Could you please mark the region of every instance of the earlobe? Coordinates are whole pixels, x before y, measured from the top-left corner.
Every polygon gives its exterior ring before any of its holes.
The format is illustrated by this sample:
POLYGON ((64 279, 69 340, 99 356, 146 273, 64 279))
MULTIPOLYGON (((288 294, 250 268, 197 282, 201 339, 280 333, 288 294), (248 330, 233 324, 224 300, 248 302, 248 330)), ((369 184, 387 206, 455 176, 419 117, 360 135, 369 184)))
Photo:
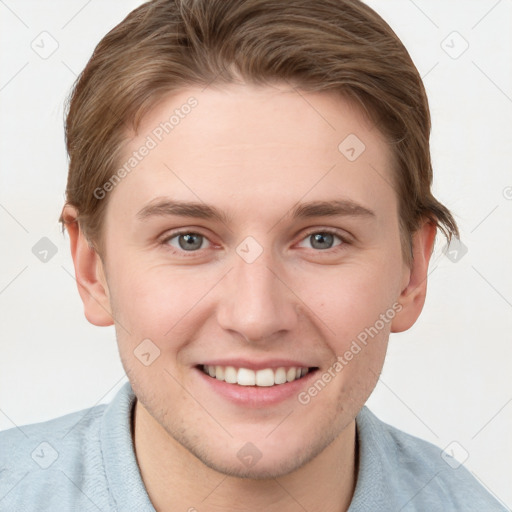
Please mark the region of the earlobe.
POLYGON ((401 311, 394 317, 391 327, 391 332, 402 332, 410 328, 415 323, 423 308, 425 300, 427 287, 428 266, 432 252, 437 230, 436 225, 427 220, 422 226, 413 236, 412 244, 413 258, 410 267, 404 268, 404 286, 398 299, 402 307, 401 311))
POLYGON ((84 305, 84 313, 88 321, 94 325, 101 326, 114 325, 111 309, 107 284, 101 259, 95 248, 90 246, 77 221, 77 212, 74 207, 67 205, 63 208, 62 217, 65 222, 70 240, 70 245, 75 271, 76 280, 80 296, 84 305))

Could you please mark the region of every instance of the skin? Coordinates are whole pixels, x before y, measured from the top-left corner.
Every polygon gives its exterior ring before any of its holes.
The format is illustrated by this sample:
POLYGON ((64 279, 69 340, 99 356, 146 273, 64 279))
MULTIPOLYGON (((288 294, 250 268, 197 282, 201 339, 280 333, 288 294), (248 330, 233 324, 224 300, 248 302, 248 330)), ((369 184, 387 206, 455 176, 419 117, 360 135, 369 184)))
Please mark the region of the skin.
MULTIPOLYGON (((409 267, 401 255, 397 196, 389 184, 393 179, 390 151, 383 137, 353 104, 331 93, 300 93, 284 85, 259 87, 241 84, 219 88, 187 89, 166 98, 144 118, 137 134, 131 134, 126 150, 127 157, 140 146, 156 126, 193 95, 199 103, 105 198, 108 202, 104 224, 104 253, 101 257, 92 249, 75 222, 68 226, 75 269, 86 317, 93 325, 115 325, 121 359, 137 398, 134 421, 134 443, 142 478, 156 510, 196 510, 338 511, 347 510, 357 481, 356 416, 374 388, 384 361, 389 333, 406 330, 416 321, 424 304, 428 263, 435 236, 435 227, 426 222, 413 236, 413 262, 409 267), (325 373, 365 328, 371 326, 394 304, 401 304, 401 311, 305 406, 295 396, 268 407, 245 407, 231 403, 207 386, 195 367, 201 361, 237 356, 256 361, 273 358, 298 358, 325 373), (225 212, 225 221, 175 215, 137 218, 137 212, 158 198, 205 203, 225 212), (374 213, 293 219, 290 214, 299 202, 349 199, 374 213), (367 148, 353 163, 337 149, 348 134, 356 134, 367 148), (160 356, 147 367, 133 355, 137 346, 148 337, 160 349, 160 356), (264 252, 249 264, 235 250, 248 235, 255 239, 264 252), (196 252, 181 249, 175 232, 180 230, 205 236, 196 252), (257 447, 262 458, 250 468, 242 464, 236 453, 249 441, 257 447), (310 234, 335 230, 331 248, 318 248, 310 234)), ((76 209, 66 205, 63 217, 69 222, 76 218, 76 209)))

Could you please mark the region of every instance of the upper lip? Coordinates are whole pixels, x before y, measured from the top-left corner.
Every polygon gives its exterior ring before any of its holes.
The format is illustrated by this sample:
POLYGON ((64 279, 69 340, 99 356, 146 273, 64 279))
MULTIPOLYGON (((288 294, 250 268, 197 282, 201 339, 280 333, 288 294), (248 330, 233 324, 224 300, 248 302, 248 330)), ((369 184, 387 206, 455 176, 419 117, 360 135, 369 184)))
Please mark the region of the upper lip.
POLYGON ((255 371, 268 368, 276 369, 280 367, 284 367, 286 368, 293 367, 310 368, 317 367, 312 364, 290 359, 270 359, 258 361, 244 358, 234 358, 230 359, 213 359, 202 362, 197 366, 231 366, 237 368, 244 368, 251 369, 255 371))

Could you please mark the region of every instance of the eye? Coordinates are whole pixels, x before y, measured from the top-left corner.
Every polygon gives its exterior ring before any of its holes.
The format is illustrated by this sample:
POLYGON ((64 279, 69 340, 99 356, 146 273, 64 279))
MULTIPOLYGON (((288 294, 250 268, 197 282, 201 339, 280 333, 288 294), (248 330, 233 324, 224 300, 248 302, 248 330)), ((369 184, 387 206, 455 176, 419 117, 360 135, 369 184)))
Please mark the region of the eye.
POLYGON ((310 242, 310 247, 319 250, 327 250, 340 245, 345 242, 342 238, 334 233, 327 231, 320 231, 311 233, 298 245, 301 247, 309 247, 303 244, 310 242), (337 239, 339 243, 334 243, 337 239))
POLYGON ((202 235, 197 233, 189 232, 181 232, 173 235, 167 238, 163 242, 164 244, 169 245, 175 248, 190 252, 205 248, 205 244, 209 243, 207 239, 202 235))

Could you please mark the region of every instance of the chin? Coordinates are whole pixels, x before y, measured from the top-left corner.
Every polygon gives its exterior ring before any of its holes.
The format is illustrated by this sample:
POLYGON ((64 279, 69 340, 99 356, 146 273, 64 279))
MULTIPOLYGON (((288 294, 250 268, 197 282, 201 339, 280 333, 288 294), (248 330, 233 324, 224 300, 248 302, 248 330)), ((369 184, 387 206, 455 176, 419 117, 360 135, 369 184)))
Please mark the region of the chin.
POLYGON ((320 435, 314 441, 304 442, 305 437, 301 435, 300 439, 295 439, 294 446, 290 446, 290 437, 288 443, 284 441, 273 443, 261 438, 253 444, 236 438, 223 446, 219 445, 215 446, 198 438, 193 439, 182 432, 180 436, 173 435, 174 439, 203 464, 212 470, 227 476, 243 479, 266 480, 285 476, 296 471, 311 461, 326 449, 336 436, 333 432, 331 436, 320 435))
POLYGON ((261 454, 261 459, 252 465, 246 464, 240 461, 236 456, 229 460, 224 456, 215 457, 210 454, 194 454, 205 465, 211 469, 226 476, 243 479, 260 480, 269 480, 285 476, 297 470, 308 462, 314 455, 306 457, 300 448, 299 453, 294 458, 287 455, 281 458, 274 453, 271 460, 265 460, 265 455, 261 454))

